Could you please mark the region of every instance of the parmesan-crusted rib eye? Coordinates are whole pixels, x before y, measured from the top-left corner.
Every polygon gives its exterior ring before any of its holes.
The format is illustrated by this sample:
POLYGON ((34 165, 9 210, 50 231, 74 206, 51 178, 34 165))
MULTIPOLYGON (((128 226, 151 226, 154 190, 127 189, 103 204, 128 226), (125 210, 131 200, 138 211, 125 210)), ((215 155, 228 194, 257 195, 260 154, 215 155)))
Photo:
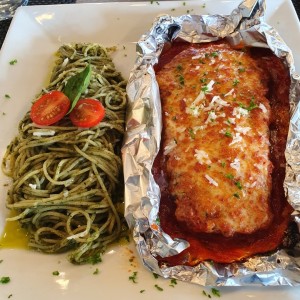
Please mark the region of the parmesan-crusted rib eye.
POLYGON ((225 236, 232 236, 236 233, 249 234, 265 227, 273 220, 269 200, 272 186, 269 136, 270 106, 266 94, 268 93, 267 78, 265 73, 246 50, 233 49, 225 43, 198 45, 192 44, 177 55, 157 72, 156 76, 160 89, 163 113, 163 125, 162 144, 165 161, 164 169, 168 180, 168 189, 176 202, 175 215, 178 221, 194 232, 213 233, 220 233, 225 236))

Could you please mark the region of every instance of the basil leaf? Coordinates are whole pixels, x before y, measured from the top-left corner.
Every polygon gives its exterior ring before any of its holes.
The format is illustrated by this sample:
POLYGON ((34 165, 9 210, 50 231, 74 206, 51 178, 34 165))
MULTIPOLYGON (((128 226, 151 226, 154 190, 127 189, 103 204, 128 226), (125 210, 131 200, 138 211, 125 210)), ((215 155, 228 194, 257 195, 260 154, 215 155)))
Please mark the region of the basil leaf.
POLYGON ((81 95, 87 88, 89 84, 91 77, 91 68, 89 64, 83 71, 75 75, 69 79, 66 85, 63 90, 63 93, 69 98, 71 102, 71 106, 68 112, 69 113, 72 111, 75 106, 81 95))

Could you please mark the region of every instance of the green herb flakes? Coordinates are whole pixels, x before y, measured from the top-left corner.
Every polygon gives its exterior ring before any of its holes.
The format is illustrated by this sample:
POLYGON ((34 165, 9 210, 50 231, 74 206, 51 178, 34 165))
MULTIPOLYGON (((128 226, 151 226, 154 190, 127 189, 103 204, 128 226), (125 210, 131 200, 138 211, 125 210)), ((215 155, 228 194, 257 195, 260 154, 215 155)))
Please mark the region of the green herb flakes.
POLYGON ((249 112, 258 107, 254 102, 253 100, 253 96, 248 107, 247 108, 244 104, 240 103, 239 104, 240 107, 249 111, 249 112))
POLYGON ((237 86, 239 82, 239 80, 238 79, 234 79, 233 82, 233 86, 237 86))
POLYGON ((9 62, 10 65, 14 65, 18 62, 17 59, 14 59, 10 61, 9 62))
POLYGON ((134 272, 133 273, 130 277, 129 275, 129 280, 133 282, 133 283, 137 283, 136 279, 137 281, 137 272, 136 271, 134 272))
POLYGON ((6 276, 4 276, 0 278, 0 283, 2 284, 6 284, 10 282, 10 277, 6 276))
POLYGON ((154 273, 152 273, 154 278, 156 279, 160 276, 158 274, 154 273))
POLYGON ((207 86, 203 86, 201 89, 201 91, 203 91, 205 93, 209 92, 208 91, 208 87, 207 86))
POLYGON ((9 94, 5 94, 4 98, 5 97, 7 99, 11 99, 11 96, 9 94))
POLYGON ((182 71, 183 69, 182 64, 181 66, 180 64, 176 66, 177 71, 182 71))
POLYGON ((237 193, 234 193, 233 195, 234 197, 239 199, 240 197, 241 196, 237 193))
POLYGON ((235 182, 235 184, 238 188, 239 189, 241 190, 242 188, 242 183, 241 185, 240 181, 236 181, 238 182, 235 182))
POLYGON ((177 286, 177 280, 173 278, 172 278, 170 282, 170 285, 168 286, 175 287, 176 284, 177 286))
POLYGON ((179 81, 180 85, 184 85, 185 83, 184 76, 182 75, 179 76, 179 81))
POLYGON ((153 286, 159 291, 163 291, 163 288, 162 288, 156 284, 153 286))
POLYGON ((144 293, 145 292, 144 288, 143 290, 140 290, 140 293, 144 293))
POLYGON ((54 271, 53 270, 52 275, 57 276, 60 274, 59 271, 54 271))
POLYGON ((215 288, 211 288, 211 291, 214 296, 218 297, 222 296, 221 295, 219 290, 215 288))
POLYGON ((230 174, 225 174, 225 177, 232 180, 234 178, 233 174, 229 173, 230 174))
POLYGON ((101 256, 101 254, 100 253, 96 253, 87 259, 87 263, 89 263, 93 265, 98 263, 102 261, 101 256))
POLYGON ((99 274, 99 269, 97 267, 93 273, 93 275, 95 275, 99 274))
POLYGON ((191 139, 195 139, 195 134, 193 130, 194 129, 189 128, 188 131, 191 138, 191 139))
POLYGON ((224 135, 227 137, 232 137, 232 135, 227 129, 224 135))

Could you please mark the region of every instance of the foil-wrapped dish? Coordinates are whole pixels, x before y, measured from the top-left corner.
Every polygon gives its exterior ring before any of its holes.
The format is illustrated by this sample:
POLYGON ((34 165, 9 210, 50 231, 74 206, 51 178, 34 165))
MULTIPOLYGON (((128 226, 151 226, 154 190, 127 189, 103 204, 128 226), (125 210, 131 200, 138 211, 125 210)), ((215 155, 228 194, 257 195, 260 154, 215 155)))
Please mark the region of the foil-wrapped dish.
POLYGON ((178 17, 167 15, 158 16, 150 30, 142 36, 137 45, 137 60, 128 82, 129 109, 127 115, 127 129, 123 150, 126 220, 132 228, 138 251, 145 266, 151 271, 163 276, 208 286, 273 285, 298 285, 300 272, 299 193, 298 175, 299 139, 299 77, 295 71, 293 57, 291 51, 274 28, 264 22, 265 0, 244 1, 229 15, 185 15, 178 17))

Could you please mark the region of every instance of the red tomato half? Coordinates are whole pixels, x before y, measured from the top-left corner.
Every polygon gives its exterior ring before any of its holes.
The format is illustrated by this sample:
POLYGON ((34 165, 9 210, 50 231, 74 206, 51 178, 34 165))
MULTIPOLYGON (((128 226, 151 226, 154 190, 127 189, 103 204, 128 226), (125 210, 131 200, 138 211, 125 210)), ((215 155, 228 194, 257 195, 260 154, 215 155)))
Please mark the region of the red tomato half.
POLYGON ((96 125, 103 119, 105 114, 105 110, 101 102, 95 99, 80 99, 70 114, 70 118, 72 122, 75 126, 82 127, 86 128, 95 126, 96 125))
POLYGON ((69 109, 71 104, 69 98, 63 93, 59 91, 52 91, 42 96, 32 105, 31 109, 30 116, 33 122, 39 125, 50 125, 55 123, 62 119, 65 116, 69 109))

